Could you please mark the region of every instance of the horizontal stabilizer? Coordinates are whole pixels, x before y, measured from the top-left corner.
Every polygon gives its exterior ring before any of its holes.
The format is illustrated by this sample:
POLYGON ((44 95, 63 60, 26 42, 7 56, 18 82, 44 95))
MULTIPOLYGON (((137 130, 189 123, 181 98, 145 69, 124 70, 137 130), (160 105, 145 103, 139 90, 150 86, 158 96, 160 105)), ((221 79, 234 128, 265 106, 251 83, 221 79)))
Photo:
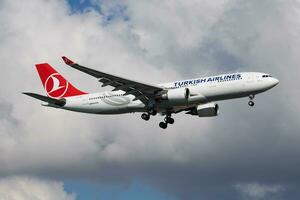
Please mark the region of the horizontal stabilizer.
POLYGON ((65 105, 66 103, 65 99, 56 99, 41 95, 33 93, 22 93, 29 96, 40 100, 46 102, 57 105, 57 106, 61 106, 61 107, 65 105))

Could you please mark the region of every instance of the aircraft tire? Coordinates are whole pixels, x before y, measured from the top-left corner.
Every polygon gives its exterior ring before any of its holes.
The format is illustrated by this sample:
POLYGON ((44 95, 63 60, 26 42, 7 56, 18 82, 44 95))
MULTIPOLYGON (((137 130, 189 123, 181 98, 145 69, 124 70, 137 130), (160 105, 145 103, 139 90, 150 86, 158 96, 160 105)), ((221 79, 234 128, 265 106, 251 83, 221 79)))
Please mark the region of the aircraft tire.
POLYGON ((174 124, 175 120, 173 118, 169 117, 170 118, 167 118, 166 122, 170 124, 174 124))
POLYGON ((152 114, 150 115, 154 116, 158 113, 157 112, 156 110, 150 110, 149 114, 152 114))
POLYGON ((142 119, 146 121, 148 121, 150 119, 150 115, 145 113, 144 112, 141 116, 142 119))
POLYGON ((163 122, 160 122, 159 124, 160 128, 165 129, 167 128, 167 123, 163 122))
POLYGON ((256 104, 252 101, 249 101, 248 104, 251 108, 252 107, 256 104))

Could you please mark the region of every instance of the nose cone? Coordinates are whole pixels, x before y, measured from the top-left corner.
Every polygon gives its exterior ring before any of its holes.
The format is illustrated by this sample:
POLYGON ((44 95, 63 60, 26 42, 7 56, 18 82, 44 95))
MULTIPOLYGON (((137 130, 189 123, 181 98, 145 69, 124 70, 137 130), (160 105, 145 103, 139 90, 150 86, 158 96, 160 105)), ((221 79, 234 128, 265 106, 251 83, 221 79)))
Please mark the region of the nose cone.
POLYGON ((271 82, 272 80, 272 85, 273 87, 277 85, 278 83, 279 85, 279 80, 275 78, 272 78, 271 82))
POLYGON ((267 89, 270 89, 276 86, 279 82, 279 80, 275 78, 271 77, 269 78, 268 78, 265 84, 267 85, 265 85, 267 89))

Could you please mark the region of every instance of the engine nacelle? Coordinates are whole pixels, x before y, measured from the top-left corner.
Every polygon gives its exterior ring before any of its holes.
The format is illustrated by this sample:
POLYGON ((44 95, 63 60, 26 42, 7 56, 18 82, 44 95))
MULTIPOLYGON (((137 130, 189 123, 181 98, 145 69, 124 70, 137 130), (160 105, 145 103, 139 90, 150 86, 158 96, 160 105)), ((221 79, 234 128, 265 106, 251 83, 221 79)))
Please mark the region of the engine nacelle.
POLYGON ((160 99, 164 100, 168 100, 170 104, 178 104, 187 103, 190 95, 190 90, 187 88, 178 88, 176 89, 171 89, 166 91, 160 95, 160 99))
POLYGON ((203 104, 199 105, 190 112, 190 114, 194 115, 198 115, 200 117, 210 117, 217 116, 219 111, 219 107, 218 104, 214 103, 205 103, 207 104, 203 104))

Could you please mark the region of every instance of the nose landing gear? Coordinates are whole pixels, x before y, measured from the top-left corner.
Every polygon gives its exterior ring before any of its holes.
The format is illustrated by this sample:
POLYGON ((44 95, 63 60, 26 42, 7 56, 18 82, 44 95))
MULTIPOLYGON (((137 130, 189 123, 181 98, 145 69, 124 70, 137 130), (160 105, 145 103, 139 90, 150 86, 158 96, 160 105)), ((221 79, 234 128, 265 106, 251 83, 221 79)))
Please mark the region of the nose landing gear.
POLYGON ((248 104, 248 105, 252 107, 256 104, 252 101, 249 101, 248 104))
POLYGON ((256 104, 254 102, 253 100, 255 97, 255 95, 249 95, 249 99, 250 99, 248 103, 249 106, 252 107, 256 104))

